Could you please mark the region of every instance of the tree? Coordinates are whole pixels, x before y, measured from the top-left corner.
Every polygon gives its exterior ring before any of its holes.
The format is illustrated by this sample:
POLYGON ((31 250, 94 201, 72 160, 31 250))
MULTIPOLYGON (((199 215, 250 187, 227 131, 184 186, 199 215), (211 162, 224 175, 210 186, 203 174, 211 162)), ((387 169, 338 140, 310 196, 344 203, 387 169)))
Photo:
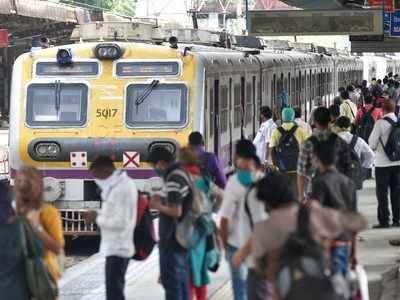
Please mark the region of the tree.
POLYGON ((103 9, 110 10, 116 13, 122 14, 130 16, 134 16, 135 10, 135 8, 137 0, 62 0, 61 2, 72 4, 97 7, 103 9))

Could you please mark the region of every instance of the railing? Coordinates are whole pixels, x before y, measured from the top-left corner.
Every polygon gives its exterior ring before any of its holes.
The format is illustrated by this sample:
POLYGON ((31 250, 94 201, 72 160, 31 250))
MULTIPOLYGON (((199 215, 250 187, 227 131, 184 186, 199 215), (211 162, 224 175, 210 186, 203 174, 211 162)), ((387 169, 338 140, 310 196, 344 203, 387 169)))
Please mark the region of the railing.
POLYGON ((64 235, 72 235, 76 236, 83 235, 98 235, 99 233, 97 229, 97 225, 93 224, 87 224, 84 220, 83 215, 85 211, 83 210, 60 209, 61 216, 63 225, 64 235))

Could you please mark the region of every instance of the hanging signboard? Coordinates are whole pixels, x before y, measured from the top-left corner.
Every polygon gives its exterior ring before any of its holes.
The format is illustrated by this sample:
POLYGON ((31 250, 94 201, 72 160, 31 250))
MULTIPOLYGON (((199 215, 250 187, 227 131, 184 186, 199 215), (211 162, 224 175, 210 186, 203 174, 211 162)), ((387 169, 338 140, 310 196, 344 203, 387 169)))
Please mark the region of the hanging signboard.
POLYGON ((383 35, 383 15, 381 9, 353 9, 351 10, 304 10, 282 11, 249 11, 249 34, 259 36, 312 35, 383 35))
POLYGON ((8 47, 8 30, 6 29, 0 29, 0 48, 4 48, 8 47))
POLYGON ((383 1, 384 1, 384 7, 385 11, 389 12, 393 12, 394 10, 394 2, 397 0, 393 1, 395 0, 368 0, 368 4, 370 7, 383 8, 383 1))
POLYGON ((390 35, 392 37, 400 37, 400 11, 399 11, 391 14, 391 18, 390 35))

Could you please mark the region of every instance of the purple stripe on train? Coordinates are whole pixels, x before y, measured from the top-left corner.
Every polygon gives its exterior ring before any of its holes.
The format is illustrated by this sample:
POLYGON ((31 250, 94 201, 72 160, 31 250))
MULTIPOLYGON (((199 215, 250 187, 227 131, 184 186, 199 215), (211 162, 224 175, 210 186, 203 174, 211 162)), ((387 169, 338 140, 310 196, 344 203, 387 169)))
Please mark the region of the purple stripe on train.
MULTIPOLYGON (((45 177, 53 177, 59 179, 94 179, 89 170, 65 169, 67 170, 41 170, 42 176, 45 177)), ((131 178, 136 179, 146 179, 157 176, 155 172, 151 169, 128 169, 130 170, 125 170, 131 178)), ((16 169, 11 169, 11 178, 15 178, 16 173, 16 169)))

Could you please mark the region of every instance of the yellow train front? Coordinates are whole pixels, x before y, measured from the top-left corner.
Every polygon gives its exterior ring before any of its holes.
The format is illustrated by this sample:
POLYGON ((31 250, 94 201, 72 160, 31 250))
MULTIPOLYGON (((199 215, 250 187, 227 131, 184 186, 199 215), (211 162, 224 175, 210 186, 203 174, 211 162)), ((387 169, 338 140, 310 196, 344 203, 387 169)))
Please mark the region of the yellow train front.
POLYGON ((158 46, 142 43, 83 43, 35 51, 19 56, 14 66, 10 114, 10 160, 11 178, 22 164, 31 165, 40 169, 45 179, 47 200, 55 203, 62 213, 65 235, 84 235, 97 234, 94 225, 86 225, 82 219, 82 211, 100 207, 99 194, 87 168, 97 155, 109 155, 116 161, 117 167, 126 170, 140 185, 154 174, 146 162, 148 154, 153 147, 161 146, 176 151, 179 145, 186 143, 188 134, 194 129, 199 129, 200 120, 196 121, 195 113, 197 100, 203 96, 194 89, 195 83, 203 74, 196 71, 196 58, 166 46, 158 46))

